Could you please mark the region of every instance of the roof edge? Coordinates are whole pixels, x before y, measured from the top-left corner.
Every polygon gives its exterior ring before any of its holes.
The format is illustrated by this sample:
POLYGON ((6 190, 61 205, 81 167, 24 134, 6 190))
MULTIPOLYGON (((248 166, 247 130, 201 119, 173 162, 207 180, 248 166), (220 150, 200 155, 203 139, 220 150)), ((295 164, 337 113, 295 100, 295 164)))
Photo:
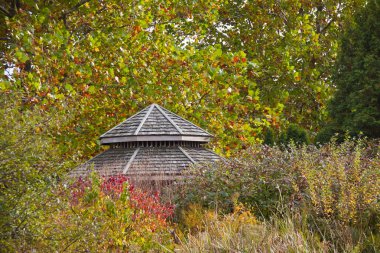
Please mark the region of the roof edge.
POLYGON ((146 136, 139 135, 135 135, 133 136, 128 136, 106 137, 102 137, 101 136, 100 141, 102 145, 106 144, 119 143, 126 142, 147 141, 186 141, 201 142, 206 143, 210 141, 211 137, 207 136, 203 136, 183 135, 144 135, 146 136))
POLYGON ((126 174, 129 168, 134 160, 140 149, 141 148, 137 148, 132 155, 130 159, 124 168, 122 174, 126 174))
POLYGON ((194 165, 196 163, 194 159, 181 147, 179 145, 178 148, 194 165))
POLYGON ((154 104, 156 107, 165 118, 175 127, 178 132, 182 135, 183 133, 182 129, 169 117, 161 107, 161 106, 154 104))

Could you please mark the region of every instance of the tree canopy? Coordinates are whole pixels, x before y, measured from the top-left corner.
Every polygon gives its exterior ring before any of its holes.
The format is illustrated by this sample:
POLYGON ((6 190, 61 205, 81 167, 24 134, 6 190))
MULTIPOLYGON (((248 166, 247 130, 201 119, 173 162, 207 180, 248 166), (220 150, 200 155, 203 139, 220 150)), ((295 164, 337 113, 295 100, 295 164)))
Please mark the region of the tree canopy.
POLYGON ((319 3, 312 1, 295 1, 284 3, 273 1, 198 1, 194 2, 172 1, 41 1, 15 0, 1 6, 1 13, 3 50, 0 58, 6 73, 1 76, 0 88, 2 93, 17 92, 25 106, 37 108, 45 113, 58 112, 67 119, 50 131, 64 153, 79 150, 85 157, 98 151, 97 137, 104 131, 150 103, 157 102, 216 134, 220 150, 228 153, 230 149, 261 141, 262 130, 270 127, 278 131, 287 127, 289 122, 297 123, 308 129, 316 129, 324 118, 327 98, 331 95, 330 66, 334 62, 338 35, 345 23, 350 22, 350 15, 363 1, 348 0, 338 4, 334 1, 319 3))

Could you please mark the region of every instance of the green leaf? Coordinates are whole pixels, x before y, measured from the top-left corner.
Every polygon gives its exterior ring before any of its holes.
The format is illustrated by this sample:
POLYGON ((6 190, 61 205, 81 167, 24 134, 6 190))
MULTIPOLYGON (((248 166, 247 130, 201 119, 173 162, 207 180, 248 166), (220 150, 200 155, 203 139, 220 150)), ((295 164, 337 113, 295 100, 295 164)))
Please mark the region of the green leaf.
POLYGON ((69 84, 65 84, 65 89, 69 92, 73 91, 73 87, 69 84))

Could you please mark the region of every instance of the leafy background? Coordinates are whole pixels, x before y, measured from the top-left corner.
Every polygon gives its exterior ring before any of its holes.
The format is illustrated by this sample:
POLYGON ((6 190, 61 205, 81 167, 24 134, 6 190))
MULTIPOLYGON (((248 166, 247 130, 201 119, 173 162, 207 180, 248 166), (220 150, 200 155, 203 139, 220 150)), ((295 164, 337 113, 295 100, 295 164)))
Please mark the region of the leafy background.
POLYGON ((17 93, 25 108, 37 108, 47 114, 59 114, 66 119, 55 128, 47 130, 53 135, 63 153, 72 154, 78 152, 80 157, 87 157, 99 151, 97 136, 154 101, 205 128, 218 137, 212 145, 217 152, 222 152, 228 156, 231 150, 261 141, 264 130, 272 127, 278 134, 291 121, 315 133, 326 119, 326 103, 334 88, 331 84, 332 67, 336 57, 339 34, 346 25, 352 21, 352 14, 363 1, 345 1, 339 4, 334 1, 288 1, 284 3, 276 1, 198 1, 194 2, 172 1, 14 1, 4 5, 2 16, 3 49, 0 58, 5 70, 13 73, 1 75, 1 94, 17 93))

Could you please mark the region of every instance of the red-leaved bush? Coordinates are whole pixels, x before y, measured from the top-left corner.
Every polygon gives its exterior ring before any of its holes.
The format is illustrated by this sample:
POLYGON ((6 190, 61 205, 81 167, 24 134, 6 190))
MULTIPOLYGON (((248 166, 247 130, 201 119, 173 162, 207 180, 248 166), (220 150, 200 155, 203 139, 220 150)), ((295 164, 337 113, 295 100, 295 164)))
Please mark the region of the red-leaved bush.
POLYGON ((92 173, 89 178, 79 178, 66 189, 62 189, 58 195, 59 199, 47 218, 46 234, 57 244, 48 249, 41 247, 41 249, 52 251, 68 247, 72 251, 106 252, 104 251, 136 252, 161 251, 163 247, 168 250, 174 248, 170 225, 166 220, 173 215, 174 209, 172 205, 161 202, 159 192, 153 192, 145 191, 130 184, 128 178, 123 175, 108 177, 100 177, 92 173))
MULTIPOLYGON (((124 175, 117 175, 109 177, 101 177, 100 191, 107 196, 111 197, 114 199, 120 197, 126 187, 128 192, 130 203, 132 208, 143 211, 144 215, 152 215, 164 223, 165 223, 167 219, 173 216, 174 210, 174 206, 170 204, 165 204, 161 202, 160 197, 160 193, 157 191, 153 192, 147 191, 137 188, 132 184, 129 183, 129 178, 124 175)), ((79 177, 71 186, 72 205, 78 204, 78 199, 84 196, 85 192, 92 187, 93 179, 79 177)))

